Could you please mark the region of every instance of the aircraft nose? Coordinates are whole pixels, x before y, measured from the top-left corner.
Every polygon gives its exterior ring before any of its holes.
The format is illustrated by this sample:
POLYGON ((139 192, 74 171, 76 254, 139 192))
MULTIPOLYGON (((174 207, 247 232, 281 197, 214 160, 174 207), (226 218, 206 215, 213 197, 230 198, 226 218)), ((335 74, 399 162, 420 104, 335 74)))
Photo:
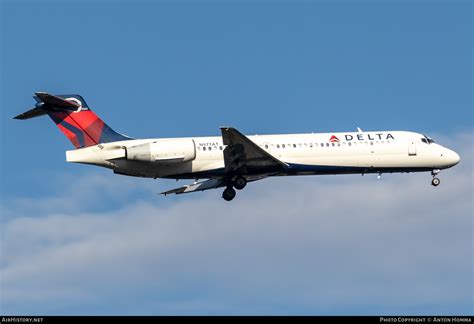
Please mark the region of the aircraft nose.
POLYGON ((449 150, 448 158, 451 165, 453 166, 459 163, 460 159, 460 156, 455 152, 451 150, 449 150))

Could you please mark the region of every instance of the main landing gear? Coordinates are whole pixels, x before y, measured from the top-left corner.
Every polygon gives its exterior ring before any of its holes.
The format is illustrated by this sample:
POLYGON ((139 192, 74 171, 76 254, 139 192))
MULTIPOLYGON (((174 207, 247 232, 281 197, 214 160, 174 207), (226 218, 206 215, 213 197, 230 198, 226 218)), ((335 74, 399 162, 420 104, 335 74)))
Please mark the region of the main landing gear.
POLYGON ((222 198, 227 201, 230 201, 234 199, 236 195, 236 192, 232 186, 227 186, 227 188, 223 191, 222 198))
POLYGON ((233 184, 234 188, 238 190, 240 190, 244 189, 247 183, 247 181, 244 177, 240 176, 238 176, 238 177, 234 179, 233 184))
POLYGON ((433 170, 431 173, 433 177, 431 184, 436 187, 437 186, 440 184, 440 179, 435 176, 441 171, 439 170, 433 170))
POLYGON ((244 189, 247 183, 247 181, 244 177, 240 176, 237 176, 234 180, 229 183, 224 191, 223 190, 222 198, 227 201, 230 201, 234 199, 236 195, 236 193, 235 189, 240 190, 244 189))

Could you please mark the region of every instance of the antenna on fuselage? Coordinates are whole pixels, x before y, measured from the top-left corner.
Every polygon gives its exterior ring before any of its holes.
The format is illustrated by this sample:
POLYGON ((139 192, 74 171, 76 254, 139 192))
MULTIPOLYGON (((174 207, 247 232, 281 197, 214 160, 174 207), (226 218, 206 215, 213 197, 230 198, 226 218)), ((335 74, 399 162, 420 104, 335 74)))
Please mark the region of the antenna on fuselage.
POLYGON ((357 127, 358 132, 360 133, 364 132, 360 129, 362 128, 357 127))

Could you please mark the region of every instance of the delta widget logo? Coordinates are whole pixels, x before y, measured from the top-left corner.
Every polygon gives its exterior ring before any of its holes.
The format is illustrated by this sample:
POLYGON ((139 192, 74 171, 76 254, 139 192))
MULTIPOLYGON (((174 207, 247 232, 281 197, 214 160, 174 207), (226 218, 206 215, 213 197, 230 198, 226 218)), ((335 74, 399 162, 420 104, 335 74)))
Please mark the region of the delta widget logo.
POLYGON ((330 142, 332 143, 339 142, 341 141, 334 135, 332 135, 329 141, 330 142))

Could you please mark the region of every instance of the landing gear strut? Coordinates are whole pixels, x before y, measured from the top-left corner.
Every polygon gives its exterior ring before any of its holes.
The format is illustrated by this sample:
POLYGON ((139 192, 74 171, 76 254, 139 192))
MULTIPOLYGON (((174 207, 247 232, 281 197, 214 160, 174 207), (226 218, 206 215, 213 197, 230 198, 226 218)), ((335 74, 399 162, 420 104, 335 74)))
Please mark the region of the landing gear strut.
POLYGON ((244 177, 240 176, 238 176, 238 177, 234 179, 233 184, 234 188, 238 190, 241 190, 246 187, 247 181, 244 177))
POLYGON ((236 191, 234 190, 232 186, 228 186, 223 192, 222 197, 224 200, 229 201, 233 200, 234 199, 236 195, 236 191))
POLYGON ((431 173, 433 177, 431 184, 436 187, 437 186, 440 184, 440 179, 435 176, 441 171, 439 170, 433 170, 431 173))

